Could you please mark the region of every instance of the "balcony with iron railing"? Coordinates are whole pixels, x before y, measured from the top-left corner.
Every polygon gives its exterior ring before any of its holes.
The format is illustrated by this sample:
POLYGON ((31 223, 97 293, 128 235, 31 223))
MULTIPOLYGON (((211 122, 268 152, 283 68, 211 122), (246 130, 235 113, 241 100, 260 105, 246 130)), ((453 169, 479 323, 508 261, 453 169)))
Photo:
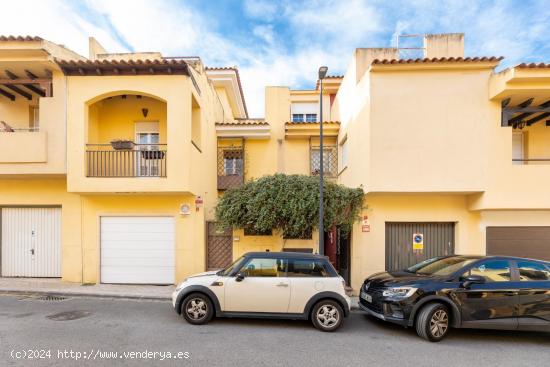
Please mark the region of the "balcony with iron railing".
POLYGON ((218 190, 225 190, 242 185, 244 182, 244 148, 241 146, 219 146, 217 152, 217 184, 218 190))
POLYGON ((114 142, 110 144, 86 144, 86 177, 167 177, 167 144, 135 144, 131 142, 120 142, 117 144, 114 142))

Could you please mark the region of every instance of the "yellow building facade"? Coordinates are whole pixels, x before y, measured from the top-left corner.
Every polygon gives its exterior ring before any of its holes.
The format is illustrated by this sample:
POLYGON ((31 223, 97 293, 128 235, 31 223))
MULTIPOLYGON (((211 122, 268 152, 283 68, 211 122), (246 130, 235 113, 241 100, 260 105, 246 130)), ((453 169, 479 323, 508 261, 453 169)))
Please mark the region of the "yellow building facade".
POLYGON ((266 87, 264 118, 249 118, 237 68, 208 68, 197 58, 169 58, 157 53, 110 54, 95 40, 90 38, 90 53, 87 58, 40 38, 0 37, 0 160, 0 185, 2 276, 57 277, 70 282, 172 284, 194 273, 223 266, 247 251, 306 251, 326 253, 352 288, 357 289, 364 278, 374 272, 406 266, 429 257, 455 253, 466 254, 498 253, 550 258, 550 196, 545 191, 550 178, 550 132, 550 67, 546 64, 521 65, 498 72, 499 57, 465 58, 463 34, 425 35, 420 59, 402 59, 398 48, 358 48, 354 53, 344 75, 323 79, 323 116, 319 116, 320 82, 312 90, 295 90, 288 87, 266 87), (319 233, 315 230, 309 238, 286 238, 279 232, 255 233, 246 229, 222 230, 215 225, 214 207, 225 190, 273 173, 319 175, 319 155, 323 154, 325 178, 350 187, 362 187, 365 193, 361 216, 348 237, 334 227, 324 232, 325 248, 319 249, 319 233), (324 131, 324 151, 319 150, 319 128, 322 120, 324 131))

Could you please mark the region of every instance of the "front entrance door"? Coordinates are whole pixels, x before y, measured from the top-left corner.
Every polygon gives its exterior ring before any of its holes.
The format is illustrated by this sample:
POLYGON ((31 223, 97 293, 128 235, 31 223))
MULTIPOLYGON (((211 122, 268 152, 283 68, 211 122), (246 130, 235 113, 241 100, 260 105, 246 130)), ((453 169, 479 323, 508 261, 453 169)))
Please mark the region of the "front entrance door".
POLYGON ((207 222, 207 269, 212 270, 225 268, 231 264, 233 259, 232 246, 232 242, 233 238, 231 229, 219 229, 216 222, 207 222))
POLYGON ((334 227, 325 233, 325 241, 324 254, 326 255, 339 274, 343 277, 347 284, 350 284, 350 239, 351 233, 345 234, 340 227, 334 227))

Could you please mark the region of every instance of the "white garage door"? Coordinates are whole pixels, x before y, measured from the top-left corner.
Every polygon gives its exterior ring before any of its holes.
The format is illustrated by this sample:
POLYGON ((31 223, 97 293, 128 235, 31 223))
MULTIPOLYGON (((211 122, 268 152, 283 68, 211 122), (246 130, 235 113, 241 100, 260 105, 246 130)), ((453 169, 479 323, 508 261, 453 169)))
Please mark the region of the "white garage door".
POLYGON ((174 219, 170 217, 101 217, 101 283, 143 284, 173 284, 175 280, 175 248, 174 219))
POLYGON ((1 266, 1 275, 8 277, 61 277, 61 208, 1 208, 1 215, 1 266))

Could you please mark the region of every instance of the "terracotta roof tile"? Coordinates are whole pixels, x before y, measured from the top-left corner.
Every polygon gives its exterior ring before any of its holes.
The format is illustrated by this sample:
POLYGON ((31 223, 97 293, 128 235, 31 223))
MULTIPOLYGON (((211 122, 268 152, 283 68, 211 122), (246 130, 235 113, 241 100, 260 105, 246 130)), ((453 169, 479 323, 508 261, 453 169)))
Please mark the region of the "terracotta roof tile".
POLYGON ((496 62, 500 61, 505 57, 441 57, 439 58, 427 58, 405 59, 374 59, 371 64, 382 64, 386 65, 391 64, 407 64, 430 63, 466 63, 489 62, 496 62))
POLYGON ((0 36, 0 41, 40 41, 44 40, 40 37, 32 36, 16 36, 11 35, 7 36, 0 36))
POLYGON ((117 60, 113 59, 109 60, 68 60, 54 59, 66 75, 84 76, 87 75, 148 75, 152 74, 167 75, 189 75, 189 68, 186 60, 176 59, 157 59, 151 60, 147 59, 131 60, 117 60))
POLYGON ((217 122, 216 125, 221 126, 248 125, 270 125, 263 119, 237 119, 234 121, 217 122))
POLYGON ((149 66, 160 65, 164 66, 177 65, 187 65, 187 62, 185 60, 177 59, 157 59, 151 60, 147 59, 129 60, 123 60, 125 59, 118 60, 114 59, 106 60, 107 59, 101 60, 66 60, 56 59, 56 62, 60 65, 78 67, 80 66, 85 67, 95 66, 99 67, 104 66, 149 66))
POLYGON ((522 63, 516 66, 516 67, 521 68, 550 68, 550 63, 547 63, 542 62, 538 63, 522 63))

